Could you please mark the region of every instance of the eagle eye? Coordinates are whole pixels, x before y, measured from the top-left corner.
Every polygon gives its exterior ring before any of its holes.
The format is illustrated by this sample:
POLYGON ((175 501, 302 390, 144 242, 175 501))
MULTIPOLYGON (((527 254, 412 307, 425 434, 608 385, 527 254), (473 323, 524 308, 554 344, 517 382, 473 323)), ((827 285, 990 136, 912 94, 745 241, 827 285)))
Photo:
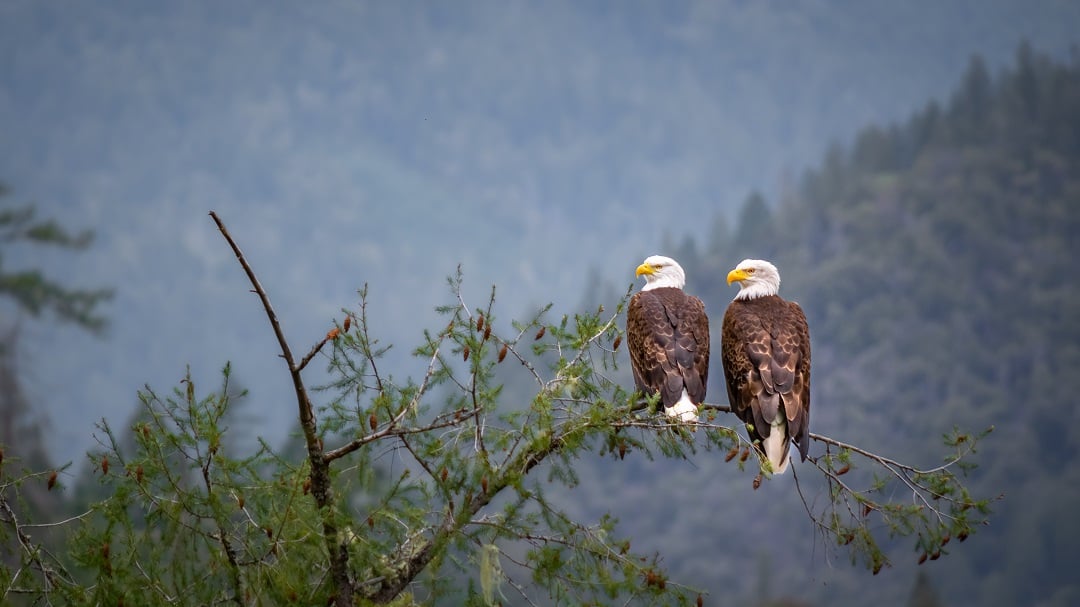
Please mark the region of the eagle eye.
POLYGON ((749 268, 745 270, 747 274, 753 274, 755 271, 755 269, 753 268, 749 268))

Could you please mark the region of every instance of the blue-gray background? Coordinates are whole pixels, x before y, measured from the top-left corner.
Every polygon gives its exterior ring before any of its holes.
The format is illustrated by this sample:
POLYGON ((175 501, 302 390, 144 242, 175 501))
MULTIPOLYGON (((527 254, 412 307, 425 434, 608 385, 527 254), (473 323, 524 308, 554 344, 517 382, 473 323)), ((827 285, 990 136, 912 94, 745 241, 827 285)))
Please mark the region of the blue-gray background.
MULTIPOLYGON (((18 202, 36 202, 40 213, 97 233, 95 246, 78 256, 29 248, 13 250, 4 260, 9 268, 39 266, 72 285, 116 287, 105 340, 47 322, 24 322, 22 364, 29 392, 50 426, 50 453, 56 461, 78 460, 93 444, 93 423, 103 417, 120 423, 132 413, 144 382, 164 389, 181 379, 186 365, 209 383, 228 359, 251 394, 252 431, 279 442, 293 427, 291 388, 264 318, 233 257, 207 217, 209 209, 221 214, 255 266, 298 350, 324 335, 342 306, 355 306, 360 285, 370 284, 369 313, 383 341, 401 344, 388 361, 397 375, 422 375, 424 363, 406 356, 447 296, 444 277, 462 263, 470 295, 478 302, 495 283, 504 320, 548 302, 570 310, 595 276, 624 289, 640 259, 688 236, 704 237, 717 217, 731 217, 752 190, 778 196, 828 147, 871 123, 888 124, 952 90, 975 52, 994 70, 1013 59, 1021 39, 1054 56, 1066 57, 1080 36, 1080 3, 1060 1, 836 2, 321 2, 62 3, 4 0, 0 5, 0 174, 18 202)), ((792 546, 820 586, 846 561, 827 563, 809 537, 792 546)))

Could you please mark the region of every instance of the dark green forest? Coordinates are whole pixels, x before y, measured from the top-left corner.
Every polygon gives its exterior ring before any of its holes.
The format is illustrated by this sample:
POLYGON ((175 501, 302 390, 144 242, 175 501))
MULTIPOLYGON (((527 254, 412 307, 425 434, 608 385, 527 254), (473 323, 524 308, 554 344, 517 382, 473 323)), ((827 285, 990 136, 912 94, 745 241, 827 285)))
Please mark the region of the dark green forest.
MULTIPOLYGON (((872 441, 881 452, 915 459, 932 454, 942 432, 955 425, 972 429, 994 426, 995 432, 981 446, 975 485, 985 495, 1003 494, 989 528, 956 556, 930 565, 933 580, 943 588, 946 605, 1075 605, 1080 596, 1073 572, 1080 528, 1072 514, 1080 503, 1080 484, 1075 467, 1080 441, 1075 395, 1080 391, 1080 285, 1075 261, 1080 257, 1080 57, 1058 63, 1025 46, 1019 48, 1014 65, 994 74, 975 56, 956 90, 946 101, 932 101, 901 124, 865 127, 850 145, 833 146, 820 165, 772 206, 751 195, 733 229, 718 221, 712 239, 699 248, 688 242, 677 252, 700 295, 711 304, 714 319, 733 294, 720 278, 743 257, 775 259, 783 279, 781 294, 801 302, 810 323, 814 349, 812 430, 872 441)), ((710 395, 723 400, 714 382, 710 395)))
MULTIPOLYGON (((1080 529, 1070 514, 1080 503, 1075 465, 1080 442, 1072 396, 1080 389, 1080 284, 1074 262, 1080 255, 1080 55, 1059 62, 1024 44, 1008 67, 992 74, 980 56, 973 57, 961 81, 946 99, 932 100, 901 123, 865 126, 851 141, 831 145, 821 162, 772 200, 752 192, 733 221, 718 212, 706 240, 669 234, 665 248, 688 272, 688 290, 703 298, 715 325, 735 293, 723 279, 742 258, 773 259, 782 273, 781 295, 799 302, 807 314, 813 342, 812 432, 872 444, 877 452, 924 465, 940 464, 940 437, 951 428, 994 431, 980 445, 971 487, 976 494, 998 497, 990 523, 973 542, 948 545, 949 557, 919 565, 906 544, 894 547, 891 570, 872 580, 877 598, 893 605, 936 588, 942 605, 1073 605, 1080 597, 1072 570, 1080 529)), ((843 563, 814 567, 829 549, 819 542, 791 483, 775 480, 748 496, 745 477, 732 475, 719 463, 699 459, 689 472, 650 462, 633 462, 625 472, 599 471, 579 488, 584 503, 625 504, 605 497, 642 484, 662 495, 683 496, 686 483, 697 483, 693 497, 734 520, 695 515, 672 527, 651 504, 621 516, 622 523, 667 553, 673 571, 695 579, 713 578, 710 588, 738 588, 749 605, 759 596, 765 574, 746 572, 747 562, 785 570, 785 580, 770 595, 817 605, 862 604, 869 574, 843 563), (737 558, 711 545, 739 546, 737 558), (755 517, 775 523, 771 531, 751 522, 755 517)), ((584 299, 585 307, 617 297, 620 282, 604 276, 584 299)), ((720 364, 713 360, 708 401, 725 402, 720 364)), ((803 480, 802 490, 813 498, 816 489, 803 480)))
MULTIPOLYGON (((890 546, 892 566, 877 576, 832 554, 818 539, 794 490, 792 475, 808 484, 800 489, 813 495, 812 476, 795 474, 769 480, 756 492, 749 487, 752 474, 722 463, 723 453, 697 453, 693 469, 649 460, 635 453, 617 459, 585 456, 572 462, 580 479, 571 489, 553 489, 548 499, 568 503, 567 512, 587 521, 608 510, 620 518, 619 532, 634 539, 635 550, 658 549, 672 578, 707 588, 712 596, 758 605, 863 605, 871 588, 879 604, 940 605, 1070 605, 1080 602, 1080 586, 1071 574, 1080 528, 1070 516, 1080 502, 1080 486, 1074 470, 1080 444, 1071 395, 1080 392, 1080 287, 1073 261, 1080 255, 1080 56, 1058 62, 1024 45, 1011 66, 993 74, 977 56, 949 98, 930 102, 902 123, 864 127, 852 141, 833 145, 820 163, 774 201, 752 193, 733 223, 720 214, 699 219, 714 226, 708 240, 683 239, 666 251, 681 262, 690 278, 687 289, 705 299, 715 327, 733 293, 722 278, 743 257, 770 258, 781 268, 783 296, 801 302, 810 323, 814 350, 812 430, 926 467, 940 464, 942 435, 955 427, 974 432, 995 428, 980 444, 970 487, 978 496, 997 496, 989 525, 965 542, 957 540, 945 547, 946 557, 917 565, 909 541, 890 546), (762 578, 781 570, 791 582, 764 592, 762 578), (672 522, 669 513, 675 505, 687 509, 687 518, 672 522), (829 568, 812 563, 835 557, 829 568), (760 548, 774 538, 779 549, 760 548)), ((65 477, 80 500, 100 499, 99 482, 109 471, 98 453, 88 467, 74 466, 65 477)), ((38 507, 33 519, 43 521, 86 511, 85 502, 38 507)), ((4 391, 19 412, 28 408, 14 378, 3 374, 4 391)), ((719 358, 714 356, 709 402, 724 401, 719 358)), ((612 287, 588 295, 613 307, 622 290, 612 287)), ((39 487, 48 473, 40 473, 29 502, 55 505, 39 487)), ((520 388, 508 384, 500 398, 513 401, 520 388)))

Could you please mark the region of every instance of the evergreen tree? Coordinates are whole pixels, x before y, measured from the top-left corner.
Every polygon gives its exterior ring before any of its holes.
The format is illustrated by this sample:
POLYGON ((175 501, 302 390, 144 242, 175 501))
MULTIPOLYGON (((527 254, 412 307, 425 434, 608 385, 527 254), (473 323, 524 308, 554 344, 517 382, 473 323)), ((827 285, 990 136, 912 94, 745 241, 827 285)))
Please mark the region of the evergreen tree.
MULTIPOLYGON (((78 251, 86 248, 92 241, 92 232, 70 232, 54 220, 37 220, 33 205, 14 207, 6 203, 9 192, 4 183, 0 185, 0 242, 0 298, 14 302, 16 311, 36 317, 49 310, 57 319, 73 323, 92 332, 99 332, 105 327, 105 318, 98 311, 101 304, 112 296, 111 289, 71 289, 49 279, 37 268, 11 270, 4 267, 5 254, 12 246, 58 247, 78 251)), ((17 454, 25 458, 24 464, 42 470, 50 465, 45 454, 40 417, 36 417, 19 382, 17 370, 17 345, 19 332, 16 320, 0 328, 4 335, 0 339, 0 447, 6 448, 9 457, 17 454)))
MULTIPOLYGON (((35 522, 52 520, 63 508, 63 504, 47 495, 58 482, 58 472, 47 453, 44 433, 45 421, 40 412, 42 407, 33 407, 20 382, 18 351, 19 326, 16 320, 0 328, 0 565, 0 602, 7 604, 12 586, 8 576, 27 565, 36 566, 49 582, 54 571, 44 548, 31 542, 24 526, 35 522)), ((37 268, 9 270, 4 265, 4 254, 18 246, 49 246, 77 250, 85 249, 93 239, 90 232, 71 233, 54 220, 36 220, 33 206, 13 207, 7 204, 8 189, 0 182, 0 261, 0 298, 13 302, 16 310, 36 317, 49 310, 59 319, 71 322, 92 332, 99 332, 105 325, 105 319, 98 311, 100 304, 111 298, 111 291, 105 289, 89 290, 68 288, 47 278, 37 268)), ((47 527, 41 532, 35 532, 37 540, 53 546, 51 530, 47 527)))
MULTIPOLYGON (((940 578, 947 596, 963 596, 966 603, 1006 605, 1054 600, 1080 592, 1067 565, 1066 548, 1080 540, 1080 529, 1061 509, 1080 500, 1072 470, 1080 448, 1080 432, 1061 422, 1062 404, 1080 389, 1080 379, 1072 370, 1080 358, 1080 287, 1071 264, 1080 254, 1080 59, 1058 63, 1022 44, 1014 65, 994 77, 976 56, 947 104, 930 103, 899 127, 867 127, 849 149, 832 146, 819 167, 807 173, 800 192, 774 213, 773 228, 785 236, 765 243, 776 244, 786 292, 798 298, 807 313, 814 339, 814 399, 821 412, 833 402, 845 407, 832 421, 846 433, 875 436, 878 448, 887 453, 924 454, 948 425, 1009 427, 1009 439, 990 442, 981 455, 990 463, 973 476, 978 492, 1022 496, 1023 507, 1006 497, 988 549, 965 553, 962 567, 951 562, 937 566, 954 573, 940 578)), ((920 563, 945 553, 919 549, 920 563)), ((749 222, 734 233, 760 230, 759 223, 749 222)))
POLYGON ((907 607, 944 607, 941 602, 934 587, 925 571, 921 570, 917 573, 910 597, 907 603, 907 607))
MULTIPOLYGON (((0 296, 6 296, 15 302, 21 311, 37 316, 46 311, 52 311, 58 319, 71 322, 90 331, 99 331, 104 328, 106 321, 99 311, 100 305, 112 297, 112 289, 71 289, 45 277, 39 268, 11 270, 4 267, 4 251, 0 249, 0 296)), ((47 246, 78 250, 84 249, 91 244, 93 236, 91 231, 70 232, 54 220, 38 220, 33 205, 14 207, 4 204, 0 209, 0 242, 4 247, 23 246, 47 246)), ((10 194, 6 187, 0 182, 0 200, 10 194)))
MULTIPOLYGON (((731 243, 686 248, 687 265, 703 251, 702 274, 750 255, 782 259, 786 292, 799 294, 815 336, 815 402, 853 435, 872 437, 876 450, 925 460, 925 468, 882 479, 865 469, 883 460, 833 441, 813 464, 831 490, 824 511, 810 512, 816 528, 878 571, 894 557, 874 532, 914 537, 916 561, 943 570, 942 593, 982 604, 1052 603, 1078 595, 1069 564, 1080 530, 1069 510, 1078 499, 1073 462, 1080 451, 1080 432, 1061 409, 1080 388, 1073 370, 1080 361, 1080 287, 1073 278, 1080 228, 1080 62, 1056 63, 1022 46, 1015 66, 993 77, 977 57, 948 103, 931 103, 899 126, 869 128, 850 147, 832 146, 796 195, 773 212, 760 194, 748 197, 731 243), (950 468, 929 455, 944 428, 1007 426, 1009 439, 981 446, 988 465, 974 472, 966 465, 977 435, 948 432, 950 468), (1023 498, 1023 509, 1001 501, 1002 522, 987 530, 979 551, 955 547, 985 520, 989 504, 975 495, 998 495, 1003 487, 1023 498), (962 551, 962 566, 939 558, 962 551)), ((59 588, 75 601, 157 601, 194 587, 201 601, 345 601, 343 591, 372 602, 425 600, 454 593, 468 604, 492 604, 540 589, 557 602, 693 602, 696 590, 676 584, 656 559, 634 555, 611 518, 581 524, 547 498, 547 481, 574 485, 577 461, 591 453, 620 463, 629 452, 680 458, 716 448, 739 462, 741 439, 717 414, 691 437, 664 423, 610 378, 620 340, 615 311, 550 319, 541 313, 506 332, 491 330, 496 301, 465 302, 455 277, 445 326, 430 332, 415 352, 431 369, 423 379, 393 378, 378 371, 379 347, 358 312, 290 366, 303 425, 303 462, 264 448, 244 459, 224 455, 219 420, 232 401, 227 390, 197 392, 192 377, 170 394, 144 393, 143 404, 153 422, 118 430, 135 435, 137 447, 98 453, 97 466, 112 492, 73 542, 73 558, 95 575, 95 585, 61 584, 58 563, 37 561, 45 582, 18 587, 28 592, 59 588), (494 370, 508 361, 536 387, 529 402, 506 407, 494 370), (299 373, 315 359, 326 362, 336 378, 316 408, 299 373), (375 462, 389 453, 408 453, 410 466, 374 485, 375 462), (131 523, 130 511, 154 512, 154 526, 131 523), (143 592, 140 569, 151 572, 157 586, 143 592), (214 584, 192 585, 207 570, 214 584), (152 537, 175 541, 167 553, 152 537)), ((936 601, 925 578, 917 581, 910 600, 936 601)), ((719 278, 701 290, 720 293, 719 278)), ((264 299, 275 332, 279 322, 264 299)))
POLYGON ((744 258, 768 258, 776 254, 777 245, 774 241, 773 233, 772 214, 764 197, 760 192, 755 191, 748 195, 741 208, 738 221, 739 228, 733 237, 729 250, 733 257, 744 258))
MULTIPOLYGON (((20 483, 43 481, 35 476, 0 480, 0 528, 18 540, 16 554, 31 572, 0 567, 0 585, 13 595, 73 604, 211 604, 410 604, 439 602, 488 606, 546 593, 553 604, 690 604, 701 600, 702 591, 674 580, 657 554, 637 554, 610 514, 587 524, 548 497, 551 484, 574 486, 581 458, 606 458, 613 466, 635 451, 650 457, 688 458, 699 452, 725 453, 735 467, 755 462, 744 439, 717 417, 725 408, 708 404, 695 431, 656 413, 655 399, 642 399, 611 379, 622 336, 617 322, 628 296, 609 309, 548 320, 545 311, 505 332, 497 327, 495 295, 476 305, 464 299, 460 274, 450 279, 450 304, 439 308, 448 324, 428 333, 413 353, 427 364, 421 379, 399 378, 379 367, 383 352, 366 313, 365 290, 358 310, 343 310, 343 318, 303 356, 294 355, 266 292, 219 217, 213 217, 245 272, 264 310, 294 385, 302 443, 299 455, 277 451, 264 444, 248 455, 230 454, 226 418, 237 397, 227 365, 220 388, 208 391, 190 374, 169 393, 147 388, 140 395, 143 412, 127 427, 100 426, 103 450, 92 455, 93 471, 108 492, 87 512, 67 521, 74 531, 62 556, 38 549, 4 495, 20 483), (534 385, 529 402, 508 404, 495 370, 520 374, 534 385), (316 360, 325 364, 332 378, 317 406, 303 372, 316 360), (400 458, 389 474, 386 457, 400 458)), ((947 534, 969 534, 985 516, 987 503, 969 496, 949 465, 925 473, 826 437, 816 436, 829 450, 813 463, 824 479, 838 479, 859 462, 908 479, 926 509, 873 498, 886 520, 919 534, 919 546, 935 550, 947 534)), ((877 573, 888 563, 870 521, 852 511, 870 495, 854 475, 834 489, 832 502, 811 516, 818 527, 877 573)), ((952 437, 959 457, 976 436, 952 437)))

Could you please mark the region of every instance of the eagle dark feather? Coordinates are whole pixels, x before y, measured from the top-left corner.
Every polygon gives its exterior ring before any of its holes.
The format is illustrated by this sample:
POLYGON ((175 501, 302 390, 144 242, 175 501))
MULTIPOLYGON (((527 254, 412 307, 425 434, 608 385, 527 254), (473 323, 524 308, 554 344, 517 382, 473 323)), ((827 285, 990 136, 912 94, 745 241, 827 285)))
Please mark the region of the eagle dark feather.
MULTIPOLYGON (((751 439, 758 443, 768 438, 782 411, 787 420, 788 434, 797 443, 802 461, 806 459, 809 447, 810 373, 810 338, 804 313, 797 303, 785 301, 775 294, 751 299, 736 299, 728 307, 722 323, 722 359, 729 400, 734 413, 747 424, 751 439)), ((789 443, 784 440, 785 461, 789 443)))
POLYGON ((627 311, 627 335, 635 384, 638 390, 648 395, 660 393, 663 406, 667 408, 678 402, 684 389, 695 404, 703 403, 706 395, 710 343, 708 321, 702 301, 677 288, 658 288, 639 292, 632 296, 627 311))

